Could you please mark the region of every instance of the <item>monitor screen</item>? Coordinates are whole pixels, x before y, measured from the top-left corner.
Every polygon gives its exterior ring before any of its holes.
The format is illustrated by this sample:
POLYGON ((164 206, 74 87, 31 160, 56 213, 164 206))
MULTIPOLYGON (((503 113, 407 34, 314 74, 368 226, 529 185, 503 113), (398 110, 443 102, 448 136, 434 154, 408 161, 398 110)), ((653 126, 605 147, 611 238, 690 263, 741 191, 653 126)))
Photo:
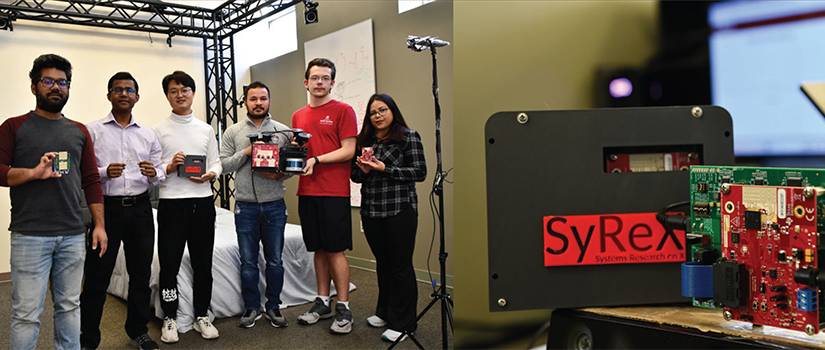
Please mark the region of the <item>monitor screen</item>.
POLYGON ((737 157, 825 155, 825 118, 799 88, 803 82, 825 81, 825 2, 800 1, 730 1, 712 4, 708 11, 708 23, 711 28, 709 44, 712 98, 713 103, 728 110, 733 118, 734 151, 737 157))

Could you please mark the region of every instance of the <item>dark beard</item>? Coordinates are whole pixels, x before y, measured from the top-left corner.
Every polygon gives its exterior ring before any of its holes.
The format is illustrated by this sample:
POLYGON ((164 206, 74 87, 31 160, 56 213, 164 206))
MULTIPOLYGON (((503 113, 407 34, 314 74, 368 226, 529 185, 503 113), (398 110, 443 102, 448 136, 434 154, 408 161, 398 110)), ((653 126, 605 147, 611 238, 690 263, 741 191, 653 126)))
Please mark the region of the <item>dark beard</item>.
POLYGON ((266 109, 262 114, 258 115, 253 115, 251 110, 249 110, 247 114, 250 119, 252 119, 256 120, 265 118, 269 113, 269 109, 266 109))
POLYGON ((38 108, 47 112, 52 113, 60 113, 67 102, 68 97, 62 94, 61 95, 62 97, 60 101, 54 103, 49 100, 47 96, 52 93, 50 91, 45 95, 36 94, 36 103, 38 108))

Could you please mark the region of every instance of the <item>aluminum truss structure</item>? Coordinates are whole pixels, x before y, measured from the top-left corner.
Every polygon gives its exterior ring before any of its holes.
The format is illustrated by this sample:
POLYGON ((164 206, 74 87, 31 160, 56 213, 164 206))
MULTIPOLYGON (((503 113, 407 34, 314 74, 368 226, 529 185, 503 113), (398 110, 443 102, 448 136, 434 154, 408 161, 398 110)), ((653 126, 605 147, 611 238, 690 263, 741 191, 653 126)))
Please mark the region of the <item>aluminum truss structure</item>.
MULTIPOLYGON (((229 0, 214 9, 210 9, 160 1, 78 0, 13 0, 8 3, 0 3, 0 18, 6 18, 12 21, 27 20, 88 26, 166 34, 169 46, 173 36, 195 37, 203 39, 207 109, 206 120, 215 130, 219 145, 229 119, 236 123, 238 102, 236 94, 233 35, 304 0, 259 0, 251 1, 229 0)), ((220 200, 220 206, 228 209, 234 192, 230 183, 234 182, 234 175, 221 175, 212 185, 214 197, 220 200)))

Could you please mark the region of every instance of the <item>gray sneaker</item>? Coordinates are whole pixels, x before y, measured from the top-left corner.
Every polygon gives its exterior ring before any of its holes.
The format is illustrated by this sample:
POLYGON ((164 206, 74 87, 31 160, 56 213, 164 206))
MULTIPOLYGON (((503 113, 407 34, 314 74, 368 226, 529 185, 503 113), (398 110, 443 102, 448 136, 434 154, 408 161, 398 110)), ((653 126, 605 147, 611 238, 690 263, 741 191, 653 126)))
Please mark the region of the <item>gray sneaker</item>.
POLYGON ((256 321, 262 318, 262 313, 258 310, 247 309, 241 317, 238 323, 239 327, 249 328, 254 326, 256 321))
POLYGON ((314 324, 319 321, 317 320, 331 318, 333 315, 332 311, 330 307, 325 305, 321 298, 316 298, 315 303, 311 309, 307 312, 299 316, 298 320, 300 324, 309 325, 314 324))
POLYGON ((333 333, 342 334, 346 334, 351 332, 352 324, 352 311, 342 304, 336 304, 336 311, 335 318, 329 330, 333 333))
POLYGON ((266 311, 266 316, 269 321, 273 327, 280 328, 284 328, 288 326, 288 323, 277 308, 273 308, 266 311))

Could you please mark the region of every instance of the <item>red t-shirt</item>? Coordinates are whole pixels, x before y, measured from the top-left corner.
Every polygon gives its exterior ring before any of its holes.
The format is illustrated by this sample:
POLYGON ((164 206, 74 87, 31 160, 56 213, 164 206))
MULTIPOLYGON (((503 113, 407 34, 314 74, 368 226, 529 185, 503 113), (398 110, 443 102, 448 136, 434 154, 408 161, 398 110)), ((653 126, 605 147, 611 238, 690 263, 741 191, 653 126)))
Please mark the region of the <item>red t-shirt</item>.
MULTIPOLYGON (((308 158, 328 153, 340 149, 342 140, 357 136, 357 125, 355 112, 350 105, 335 100, 331 100, 325 104, 314 108, 308 105, 294 113, 292 119, 292 128, 299 128, 312 135, 305 147, 308 147, 308 158)), ((322 163, 314 166, 313 175, 300 177, 297 195, 347 197, 351 196, 349 182, 351 166, 349 161, 334 164, 322 163)))

